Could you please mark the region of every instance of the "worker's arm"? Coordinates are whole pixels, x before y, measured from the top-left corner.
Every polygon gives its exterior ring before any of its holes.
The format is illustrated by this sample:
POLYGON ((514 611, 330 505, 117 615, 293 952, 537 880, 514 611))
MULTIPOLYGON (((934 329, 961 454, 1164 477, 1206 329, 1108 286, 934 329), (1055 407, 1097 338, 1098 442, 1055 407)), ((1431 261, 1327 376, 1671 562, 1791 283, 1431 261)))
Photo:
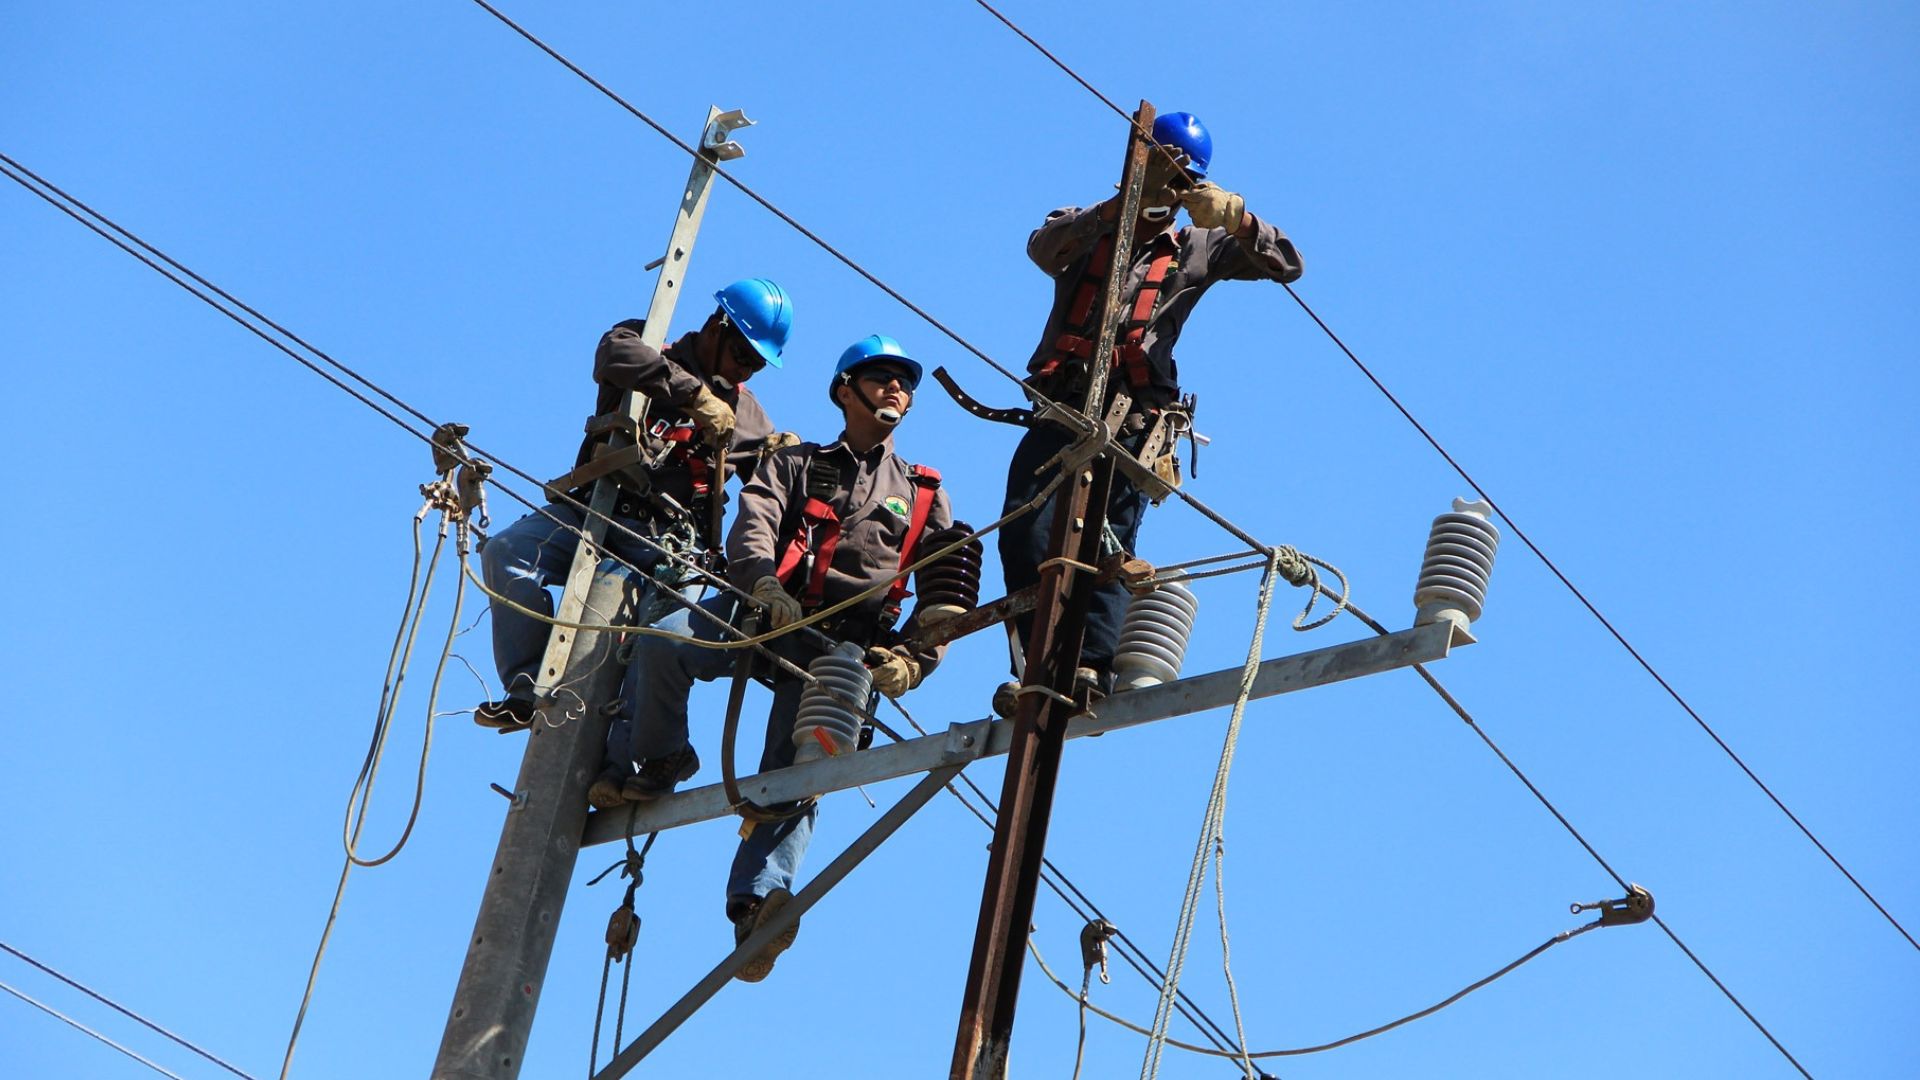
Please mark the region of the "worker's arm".
POLYGON ((736 586, 749 592, 760 578, 773 575, 777 567, 780 532, 799 473, 804 470, 814 447, 803 443, 777 452, 759 464, 753 477, 742 489, 734 521, 726 540, 729 577, 736 586))
POLYGON ((702 381, 685 369, 667 360, 660 351, 644 343, 641 338, 643 320, 627 320, 617 324, 601 338, 595 353, 594 376, 596 382, 639 393, 658 403, 678 407, 692 401, 703 387, 702 381))
POLYGON ((1110 228, 1117 214, 1116 203, 1110 200, 1090 208, 1066 207, 1051 212, 1041 226, 1031 234, 1027 248, 1030 259, 1043 271, 1052 277, 1058 277, 1074 262, 1087 254, 1102 232, 1110 228))
POLYGON ((1243 212, 1240 227, 1230 234, 1224 229, 1208 230, 1213 234, 1214 245, 1209 257, 1209 277, 1214 279, 1267 280, 1290 283, 1300 278, 1304 270, 1301 258, 1293 243, 1281 230, 1248 212, 1243 212))

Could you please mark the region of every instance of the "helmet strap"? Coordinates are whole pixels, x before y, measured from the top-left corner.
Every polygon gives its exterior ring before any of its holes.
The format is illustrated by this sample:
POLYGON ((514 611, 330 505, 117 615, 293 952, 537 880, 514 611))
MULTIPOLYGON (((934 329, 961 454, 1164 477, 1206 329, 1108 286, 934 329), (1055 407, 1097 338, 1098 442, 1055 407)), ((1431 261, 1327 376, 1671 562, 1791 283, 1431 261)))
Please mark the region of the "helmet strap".
POLYGON ((855 397, 879 422, 888 427, 898 426, 905 414, 879 405, 868 398, 859 385, 859 381, 852 372, 842 373, 843 384, 851 389, 855 397))

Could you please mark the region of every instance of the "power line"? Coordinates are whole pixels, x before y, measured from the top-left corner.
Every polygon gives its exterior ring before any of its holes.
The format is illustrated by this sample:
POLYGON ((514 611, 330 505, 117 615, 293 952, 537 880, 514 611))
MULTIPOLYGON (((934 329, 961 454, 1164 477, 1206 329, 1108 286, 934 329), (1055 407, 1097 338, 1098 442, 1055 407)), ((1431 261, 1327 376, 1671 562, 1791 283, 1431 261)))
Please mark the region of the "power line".
MULTIPOLYGON (((1914 948, 1920 950, 1918 941, 1770 788, 1684 698, 1497 503, 1289 284, 1281 283, 1293 300, 1455 471, 1481 499, 1485 500, 1521 541, 1571 593, 1604 628, 1831 863, 1914 948)), ((1131 116, 986 0, 973 0, 1117 114, 1137 128, 1131 116)))
MULTIPOLYGON (((249 1080, 255 1080, 250 1075, 180 1036, 168 1030, 4 942, 0 942, 1 949, 46 974, 83 993, 231 1073, 249 1080)), ((38 1004, 15 992, 25 1000, 38 1004)))
MULTIPOLYGON (((1465 722, 1610 877, 1625 891, 1631 891, 1630 885, 1531 780, 1509 756, 1505 754, 1465 708, 1422 664, 1413 664, 1414 670, 1458 717, 1465 722)), ((1796 1070, 1811 1080, 1811 1075, 1772 1033, 1678 936, 1658 915, 1654 914, 1651 919, 1796 1070)), ((1349 601, 1347 609, 1377 634, 1385 637, 1390 631, 1349 601)))
POLYGON ((177 1080, 185 1080, 132 1050, 5 983, 0 981, 0 989, 26 1003, 33 1006, 164 1076, 177 1080))

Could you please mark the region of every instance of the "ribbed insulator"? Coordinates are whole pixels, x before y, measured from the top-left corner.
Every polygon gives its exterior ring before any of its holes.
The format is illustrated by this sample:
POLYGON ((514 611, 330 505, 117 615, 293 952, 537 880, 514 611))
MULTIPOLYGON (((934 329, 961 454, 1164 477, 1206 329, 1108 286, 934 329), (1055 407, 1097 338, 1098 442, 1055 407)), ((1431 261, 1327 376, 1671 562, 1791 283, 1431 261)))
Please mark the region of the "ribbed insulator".
POLYGON ((1117 646, 1113 663, 1117 690, 1137 689, 1177 680, 1197 612, 1198 601, 1193 592, 1182 582, 1168 582, 1151 592, 1134 596, 1129 605, 1117 646))
POLYGON ((833 755, 849 753, 856 749, 863 718, 860 713, 832 695, 864 707, 871 693, 871 676, 863 661, 865 650, 855 643, 842 643, 836 649, 813 660, 807 668, 820 685, 809 685, 803 693, 798 707, 792 738, 796 748, 796 764, 830 756, 826 744, 831 744, 833 755), (832 694, 822 691, 823 686, 831 689, 832 694))
MULTIPOLYGON (((916 571, 914 580, 919 605, 923 607, 940 604, 972 609, 978 605, 982 574, 983 544, 976 538, 947 556, 916 571)), ((949 527, 926 535, 921 541, 919 550, 926 552, 938 551, 974 531, 966 523, 956 522, 949 527)))
POLYGON ((1414 596, 1417 611, 1416 624, 1426 624, 1445 618, 1461 626, 1479 618, 1482 612, 1500 532, 1489 520, 1493 508, 1486 502, 1454 499, 1452 513, 1443 513, 1434 519, 1414 596))

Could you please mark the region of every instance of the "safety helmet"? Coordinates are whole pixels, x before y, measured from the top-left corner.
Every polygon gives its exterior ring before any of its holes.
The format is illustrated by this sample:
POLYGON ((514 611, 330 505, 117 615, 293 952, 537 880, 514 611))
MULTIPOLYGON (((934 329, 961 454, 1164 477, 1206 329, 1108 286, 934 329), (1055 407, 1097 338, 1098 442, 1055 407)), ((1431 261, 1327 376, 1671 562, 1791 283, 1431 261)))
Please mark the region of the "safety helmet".
POLYGON ((874 334, 860 340, 847 348, 837 362, 829 386, 829 397, 838 404, 834 389, 850 381, 852 372, 860 368, 877 362, 891 362, 907 369, 910 375, 907 388, 910 392, 916 389, 923 375, 923 367, 908 355, 897 340, 885 335, 874 334))
POLYGON ((782 287, 770 279, 754 278, 733 282, 714 295, 719 307, 750 342, 762 358, 773 367, 781 367, 780 353, 790 338, 793 308, 791 299, 782 287))
POLYGON ((1205 179, 1212 152, 1212 139, 1206 127, 1193 114, 1185 112, 1172 112, 1158 115, 1152 127, 1152 137, 1155 142, 1170 149, 1182 151, 1187 155, 1186 170, 1195 179, 1205 179))

